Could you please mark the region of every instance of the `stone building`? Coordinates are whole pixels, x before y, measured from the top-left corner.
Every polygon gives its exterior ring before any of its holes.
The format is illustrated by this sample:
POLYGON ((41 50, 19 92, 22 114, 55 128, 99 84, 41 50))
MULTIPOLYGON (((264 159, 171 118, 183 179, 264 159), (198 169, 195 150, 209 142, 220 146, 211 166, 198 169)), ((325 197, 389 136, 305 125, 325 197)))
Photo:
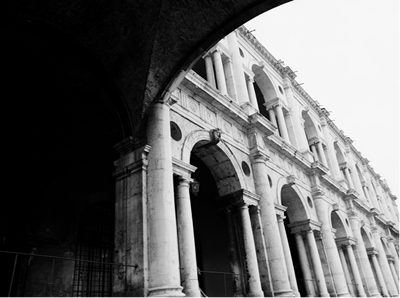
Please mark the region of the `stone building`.
POLYGON ((1 202, 1 243, 0 254, 2 281, 0 288, 2 296, 235 296, 398 296, 398 213, 396 199, 386 184, 329 118, 329 113, 308 95, 295 80, 295 74, 279 62, 242 26, 216 44, 217 40, 250 18, 287 1, 231 1, 237 4, 226 8, 213 0, 206 9, 200 0, 178 5, 169 0, 153 7, 152 1, 136 1, 137 5, 102 3, 92 7, 89 1, 78 5, 60 5, 60 0, 50 5, 38 1, 7 1, 3 4, 1 28, 5 45, 2 50, 3 91, 10 91, 3 108, 11 116, 7 123, 5 164, 8 177, 3 184, 12 191, 1 202), (172 6, 174 18, 168 17, 172 6))

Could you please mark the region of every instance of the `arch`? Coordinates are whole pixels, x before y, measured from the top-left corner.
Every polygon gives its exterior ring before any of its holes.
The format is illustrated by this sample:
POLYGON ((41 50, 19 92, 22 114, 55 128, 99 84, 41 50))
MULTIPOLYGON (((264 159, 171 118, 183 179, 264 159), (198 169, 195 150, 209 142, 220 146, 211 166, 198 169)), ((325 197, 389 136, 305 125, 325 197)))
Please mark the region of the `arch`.
POLYGON ((262 93, 264 98, 264 102, 267 104, 268 102, 277 98, 278 97, 278 93, 276 88, 273 82, 266 71, 264 66, 260 66, 256 64, 252 64, 254 65, 251 65, 251 69, 254 73, 255 74, 254 79, 255 83, 258 85, 262 93))
POLYGON ((331 223, 333 228, 336 229, 336 238, 338 238, 347 237, 348 235, 347 231, 346 226, 343 222, 343 221, 339 213, 340 212, 332 211, 331 212, 331 223))
POLYGON ((373 247, 372 243, 373 243, 372 237, 365 228, 363 225, 360 229, 363 241, 367 249, 373 247))
POLYGON ((318 138, 318 134, 315 123, 314 122, 306 110, 302 112, 302 117, 304 120, 304 128, 306 136, 308 141, 312 138, 318 138))
POLYGON ((308 219, 310 219, 310 214, 308 209, 305 204, 304 199, 299 189, 296 185, 291 185, 284 182, 285 178, 282 178, 278 180, 277 186, 277 190, 279 194, 278 201, 283 205, 287 207, 286 213, 289 220, 291 224, 308 219))
POLYGON ((334 142, 334 148, 336 152, 336 156, 339 164, 341 164, 345 162, 346 162, 345 156, 341 148, 339 147, 338 142, 334 142))
POLYGON ((190 163, 190 156, 193 150, 202 158, 203 162, 208 166, 217 182, 217 185, 221 196, 225 194, 228 190, 232 192, 242 188, 247 189, 247 184, 240 164, 229 148, 222 139, 216 145, 213 141, 210 131, 204 130, 194 130, 185 139, 182 147, 181 160, 187 163, 190 163))

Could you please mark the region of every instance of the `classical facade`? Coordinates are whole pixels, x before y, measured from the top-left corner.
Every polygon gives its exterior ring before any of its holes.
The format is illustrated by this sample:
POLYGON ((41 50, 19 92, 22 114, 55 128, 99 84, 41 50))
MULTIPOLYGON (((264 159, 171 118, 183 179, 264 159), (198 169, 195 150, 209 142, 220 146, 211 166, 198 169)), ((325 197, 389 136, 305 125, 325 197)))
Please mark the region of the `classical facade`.
POLYGON ((242 26, 215 45, 215 41, 244 21, 287 1, 236 1, 229 7, 213 0, 206 8, 201 0, 177 4, 173 1, 144 1, 92 4, 88 2, 69 5, 56 0, 53 5, 39 1, 5 1, 0 27, 5 45, 2 49, 2 70, 7 74, 2 89, 11 93, 4 104, 10 119, 8 125, 18 131, 6 131, 7 152, 4 156, 8 180, 3 184, 13 192, 1 201, 1 296, 350 296, 398 296, 398 214, 396 199, 386 184, 329 118, 329 113, 308 95, 295 80, 295 74, 277 60, 242 26), (212 46, 194 66, 194 59, 212 46))
POLYGON ((384 180, 376 173, 346 135, 332 122, 327 111, 300 87, 292 70, 275 59, 243 26, 218 43, 201 58, 166 102, 157 102, 151 107, 147 132, 149 145, 136 147, 132 139, 127 139, 116 146, 121 158, 116 162, 116 217, 125 219, 116 221, 116 263, 127 265, 136 264, 134 268, 126 267, 114 281, 114 293, 119 294, 127 292, 143 295, 205 296, 374 296, 398 296, 399 216, 395 197, 384 180))

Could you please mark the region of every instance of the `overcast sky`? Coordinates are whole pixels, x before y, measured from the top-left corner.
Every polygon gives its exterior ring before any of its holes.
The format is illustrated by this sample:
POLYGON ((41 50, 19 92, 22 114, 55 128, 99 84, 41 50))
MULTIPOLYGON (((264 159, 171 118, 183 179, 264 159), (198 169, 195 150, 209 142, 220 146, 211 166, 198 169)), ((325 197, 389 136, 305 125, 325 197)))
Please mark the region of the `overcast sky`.
POLYGON ((298 72, 296 80, 313 99, 317 101, 330 112, 330 117, 341 130, 354 141, 353 144, 369 162, 376 172, 386 179, 393 194, 399 198, 399 45, 399 0, 296 0, 269 11, 245 24, 247 30, 255 30, 251 33, 268 49, 275 58, 283 60, 285 65, 298 72))

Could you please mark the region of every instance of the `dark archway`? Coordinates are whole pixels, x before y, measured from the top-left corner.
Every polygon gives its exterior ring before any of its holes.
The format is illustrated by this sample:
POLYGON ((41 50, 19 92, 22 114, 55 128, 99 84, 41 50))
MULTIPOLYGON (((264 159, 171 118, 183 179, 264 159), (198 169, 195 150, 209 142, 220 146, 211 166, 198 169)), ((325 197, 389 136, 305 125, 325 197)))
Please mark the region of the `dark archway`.
POLYGON ((235 192, 240 186, 237 176, 231 163, 222 150, 215 145, 203 142, 198 142, 193 149, 191 154, 190 163, 198 168, 192 177, 199 183, 199 190, 197 194, 191 192, 191 200, 196 250, 196 257, 199 270, 199 285, 202 291, 208 296, 230 297, 245 293, 244 261, 241 257, 242 248, 240 230, 235 224, 240 224, 234 212, 230 221, 225 209, 218 200, 219 196, 235 192), (239 276, 231 273, 238 273, 232 267, 239 267, 239 276), (236 255, 231 255, 234 250, 236 255))

